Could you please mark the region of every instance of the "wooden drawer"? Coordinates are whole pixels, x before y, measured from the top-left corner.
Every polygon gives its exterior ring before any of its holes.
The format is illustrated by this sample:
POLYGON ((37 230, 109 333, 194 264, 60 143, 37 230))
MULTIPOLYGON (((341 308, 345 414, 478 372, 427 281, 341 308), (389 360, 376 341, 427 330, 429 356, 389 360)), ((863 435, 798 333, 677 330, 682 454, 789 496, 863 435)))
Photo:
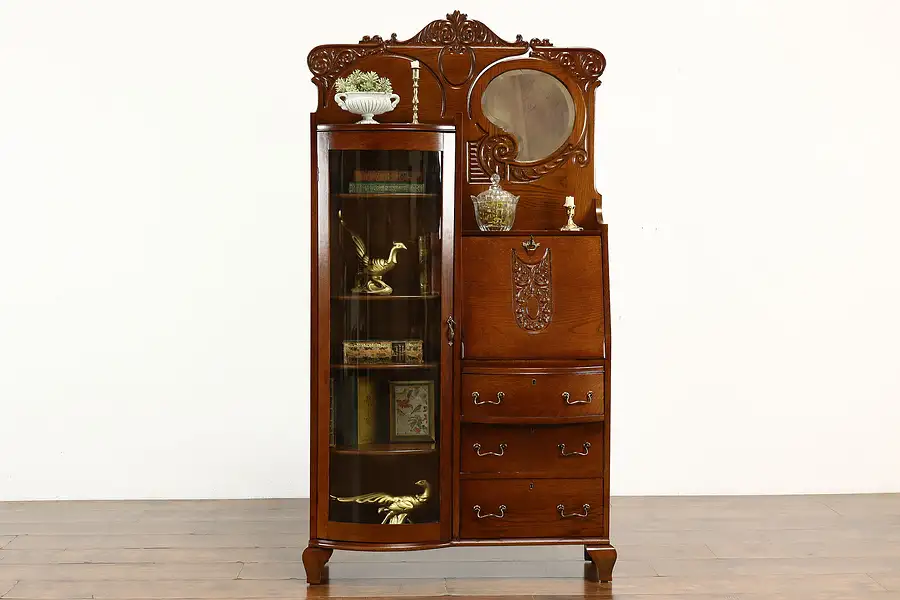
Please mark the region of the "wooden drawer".
POLYGON ((465 358, 479 359, 526 358, 540 359, 561 358, 604 358, 604 303, 603 299, 601 237, 595 236, 538 235, 534 240, 541 245, 529 253, 523 246, 529 237, 505 236, 466 236, 462 242, 463 296, 462 338, 465 345, 465 358))
POLYGON ((463 421, 501 422, 507 419, 526 419, 539 418, 556 419, 602 417, 604 410, 604 379, 603 366, 592 370, 536 374, 521 373, 499 374, 462 374, 461 413, 463 421))
POLYGON ((568 425, 520 426, 503 426, 471 423, 463 425, 461 433, 461 471, 465 474, 492 473, 515 474, 551 474, 555 477, 602 477, 604 461, 604 425, 599 423, 568 425))
POLYGON ((461 482, 460 497, 460 536, 465 539, 488 538, 603 537, 603 479, 499 479, 494 480, 465 480, 461 482), (584 513, 588 516, 568 516, 584 513), (561 517, 560 508, 566 516, 561 517))

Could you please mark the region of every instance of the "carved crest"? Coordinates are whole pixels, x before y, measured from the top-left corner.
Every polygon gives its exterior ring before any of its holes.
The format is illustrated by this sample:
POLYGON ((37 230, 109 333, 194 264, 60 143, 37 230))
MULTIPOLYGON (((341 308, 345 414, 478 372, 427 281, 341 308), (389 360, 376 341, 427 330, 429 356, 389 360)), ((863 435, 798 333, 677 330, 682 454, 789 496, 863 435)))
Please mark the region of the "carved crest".
POLYGON ((443 46, 450 52, 457 54, 464 54, 471 46, 517 46, 528 47, 528 42, 524 41, 521 35, 517 35, 515 42, 508 42, 504 40, 482 23, 476 20, 468 20, 467 15, 457 10, 447 15, 446 19, 433 21, 412 38, 399 43, 394 33, 386 45, 396 45, 443 46))
POLYGON ((551 253, 549 247, 539 262, 533 264, 522 261, 514 248, 512 252, 513 307, 516 323, 521 329, 531 332, 538 332, 549 326, 552 318, 551 253))

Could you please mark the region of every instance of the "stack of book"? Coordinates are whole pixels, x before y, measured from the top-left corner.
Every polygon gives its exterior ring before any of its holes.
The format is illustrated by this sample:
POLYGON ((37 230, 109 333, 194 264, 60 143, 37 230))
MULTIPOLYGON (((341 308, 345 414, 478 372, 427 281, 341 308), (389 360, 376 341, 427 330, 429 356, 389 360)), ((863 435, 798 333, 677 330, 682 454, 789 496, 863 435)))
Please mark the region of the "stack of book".
POLYGON ((425 192, 425 185, 421 178, 421 173, 411 171, 391 170, 364 170, 356 169, 354 173, 353 180, 349 182, 348 193, 369 194, 419 194, 425 192))
POLYGON ((345 364, 423 364, 423 340, 344 340, 343 345, 343 358, 345 364))
POLYGON ((376 399, 375 381, 368 377, 348 377, 331 380, 329 439, 329 446, 349 447, 353 448, 377 442, 376 399))

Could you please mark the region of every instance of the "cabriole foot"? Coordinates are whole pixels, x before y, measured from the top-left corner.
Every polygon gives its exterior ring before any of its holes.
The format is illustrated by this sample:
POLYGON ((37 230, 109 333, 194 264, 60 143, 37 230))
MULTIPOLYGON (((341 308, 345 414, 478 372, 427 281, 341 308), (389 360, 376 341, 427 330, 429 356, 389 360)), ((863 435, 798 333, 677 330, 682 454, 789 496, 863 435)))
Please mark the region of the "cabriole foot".
POLYGON ((585 546, 585 552, 593 563, 598 573, 599 581, 604 582, 608 582, 612 580, 612 573, 617 557, 617 553, 614 547, 610 546, 585 546))
POLYGON ((321 548, 316 546, 309 546, 302 552, 302 559, 307 575, 307 582, 310 584, 319 584, 327 582, 328 576, 326 564, 334 552, 332 549, 321 548))

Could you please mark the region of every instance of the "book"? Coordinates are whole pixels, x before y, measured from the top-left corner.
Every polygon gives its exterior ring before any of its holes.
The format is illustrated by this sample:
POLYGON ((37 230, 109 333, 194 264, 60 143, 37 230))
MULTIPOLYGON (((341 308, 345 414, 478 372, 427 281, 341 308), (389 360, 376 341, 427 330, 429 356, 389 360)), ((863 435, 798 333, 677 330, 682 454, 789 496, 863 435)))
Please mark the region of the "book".
POLYGON ((357 405, 358 401, 357 394, 357 377, 353 376, 336 378, 334 384, 335 426, 335 442, 337 446, 349 447, 356 445, 357 433, 357 405))
POLYGON ((354 171, 354 180, 357 182, 420 182, 423 175, 419 172, 395 170, 364 170, 358 169, 354 171))
POLYGON ((424 193, 425 189, 425 183, 397 182, 366 182, 350 181, 348 189, 349 193, 388 194, 417 194, 424 193))
POLYGON ((430 274, 431 251, 430 247, 431 243, 431 234, 419 235, 417 239, 418 247, 419 283, 420 293, 424 295, 430 293, 431 287, 431 272, 430 274))
POLYGON ((423 364, 423 340, 344 340, 343 345, 343 358, 345 364, 423 364))
POLYGON ((377 439, 376 430, 376 393, 375 382, 369 377, 359 377, 357 385, 357 429, 356 446, 375 443, 377 439))

